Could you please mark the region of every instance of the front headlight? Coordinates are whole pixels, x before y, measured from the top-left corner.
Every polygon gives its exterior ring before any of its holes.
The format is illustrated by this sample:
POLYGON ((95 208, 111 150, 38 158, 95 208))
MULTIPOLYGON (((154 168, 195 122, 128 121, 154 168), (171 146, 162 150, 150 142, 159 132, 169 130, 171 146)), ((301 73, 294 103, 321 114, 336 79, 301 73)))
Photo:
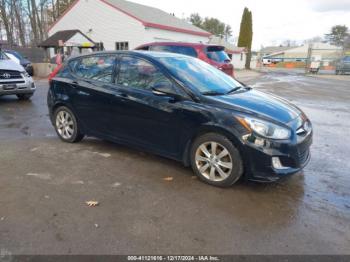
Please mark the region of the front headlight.
POLYGON ((237 117, 237 118, 242 125, 249 130, 254 132, 263 137, 274 139, 286 139, 290 138, 291 134, 290 130, 286 128, 266 121, 258 119, 247 117, 237 117))
POLYGON ((25 71, 22 72, 22 73, 24 77, 29 78, 31 78, 31 76, 25 71))

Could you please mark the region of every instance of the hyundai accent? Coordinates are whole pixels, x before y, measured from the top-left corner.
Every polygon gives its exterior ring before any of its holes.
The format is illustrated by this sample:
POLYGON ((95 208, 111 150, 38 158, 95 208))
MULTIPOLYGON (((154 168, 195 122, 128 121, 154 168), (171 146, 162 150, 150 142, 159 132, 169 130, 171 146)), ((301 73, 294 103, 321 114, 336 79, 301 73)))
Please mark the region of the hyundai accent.
POLYGON ((210 65, 196 58, 171 53, 136 51, 121 51, 119 52, 102 52, 76 57, 67 61, 55 77, 50 80, 50 88, 48 94, 48 106, 52 123, 60 139, 71 143, 78 142, 86 135, 120 143, 182 162, 186 166, 191 166, 195 174, 202 180, 212 185, 224 187, 230 186, 241 178, 258 181, 275 181, 285 176, 299 172, 310 160, 310 146, 312 142, 312 128, 310 120, 298 107, 279 97, 250 88, 210 65))

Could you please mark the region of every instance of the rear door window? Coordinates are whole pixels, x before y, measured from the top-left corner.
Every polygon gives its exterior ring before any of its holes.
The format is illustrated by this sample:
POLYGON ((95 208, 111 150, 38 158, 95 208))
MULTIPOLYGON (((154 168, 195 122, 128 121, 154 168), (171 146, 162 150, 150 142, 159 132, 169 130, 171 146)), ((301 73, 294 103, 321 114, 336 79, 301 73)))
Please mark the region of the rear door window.
POLYGON ((230 60, 230 59, 225 51, 224 52, 224 47, 218 46, 209 46, 211 47, 207 47, 207 57, 212 60, 216 62, 222 63, 231 61, 230 60))
POLYGON ((114 65, 116 56, 112 55, 99 55, 97 56, 90 56, 82 58, 77 64, 73 65, 73 72, 78 76, 82 78, 98 81, 106 83, 111 83, 112 79, 114 65))
POLYGON ((197 53, 195 49, 193 47, 189 46, 181 46, 171 45, 168 45, 164 46, 151 46, 151 51, 154 51, 167 52, 181 54, 194 57, 197 57, 197 53))

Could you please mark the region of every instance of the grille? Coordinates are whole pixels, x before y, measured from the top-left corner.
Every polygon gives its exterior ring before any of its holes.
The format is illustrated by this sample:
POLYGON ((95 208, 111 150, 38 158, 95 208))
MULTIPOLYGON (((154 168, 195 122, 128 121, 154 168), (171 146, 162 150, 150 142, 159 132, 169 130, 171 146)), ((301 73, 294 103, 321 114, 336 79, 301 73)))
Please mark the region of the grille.
POLYGON ((0 85, 14 84, 18 84, 25 83, 25 81, 21 80, 17 80, 19 81, 0 81, 0 85))
POLYGON ((0 80, 4 80, 17 79, 22 79, 22 76, 20 72, 19 71, 7 70, 0 70, 0 80))
POLYGON ((309 155, 309 149, 306 150, 302 152, 299 152, 299 163, 301 164, 305 163, 305 162, 307 159, 309 155))
POLYGON ((311 136, 308 136, 300 145, 299 143, 297 151, 298 153, 298 159, 300 164, 306 163, 305 162, 309 156, 311 143, 312 143, 312 140, 311 136))

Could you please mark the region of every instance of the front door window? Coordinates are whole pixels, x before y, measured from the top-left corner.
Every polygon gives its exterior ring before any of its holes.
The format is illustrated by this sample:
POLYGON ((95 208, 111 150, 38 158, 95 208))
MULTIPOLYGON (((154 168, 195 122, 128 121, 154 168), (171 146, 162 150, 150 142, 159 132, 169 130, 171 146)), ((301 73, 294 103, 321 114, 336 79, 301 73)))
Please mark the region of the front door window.
POLYGON ((153 87, 161 83, 164 84, 168 84, 168 87, 172 85, 170 80, 159 70, 155 66, 148 62, 142 59, 135 57, 127 56, 123 56, 120 63, 119 75, 117 80, 117 84, 124 87, 130 87, 145 90, 151 91, 153 87))

